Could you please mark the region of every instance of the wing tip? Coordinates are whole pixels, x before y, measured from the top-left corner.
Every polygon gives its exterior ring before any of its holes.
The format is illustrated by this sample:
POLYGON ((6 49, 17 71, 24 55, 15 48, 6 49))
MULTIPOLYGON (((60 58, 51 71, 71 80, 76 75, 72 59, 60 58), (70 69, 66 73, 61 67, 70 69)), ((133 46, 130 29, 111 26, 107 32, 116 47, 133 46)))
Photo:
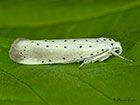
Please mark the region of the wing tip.
POLYGON ((29 40, 30 39, 23 38, 19 38, 15 40, 12 44, 9 51, 9 55, 10 59, 11 59, 16 62, 19 63, 20 63, 20 62, 23 58, 22 59, 20 54, 19 53, 19 49, 18 51, 17 44, 21 41, 25 40, 29 40))

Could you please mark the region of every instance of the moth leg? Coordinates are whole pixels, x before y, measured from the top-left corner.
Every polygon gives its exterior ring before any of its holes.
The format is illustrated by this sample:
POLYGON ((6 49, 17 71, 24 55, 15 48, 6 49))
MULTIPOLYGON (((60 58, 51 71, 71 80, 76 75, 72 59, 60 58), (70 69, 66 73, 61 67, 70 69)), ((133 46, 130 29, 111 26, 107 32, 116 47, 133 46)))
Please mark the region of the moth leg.
POLYGON ((99 62, 101 62, 105 60, 109 57, 111 57, 109 55, 107 56, 105 56, 100 59, 99 62))
POLYGON ((80 66, 79 68, 80 68, 85 64, 90 64, 88 63, 92 62, 92 58, 86 58, 80 66))
POLYGON ((97 61, 101 62, 102 61, 106 59, 112 55, 112 54, 107 53, 110 51, 103 53, 100 55, 99 55, 92 60, 92 64, 93 63, 97 61))
POLYGON ((112 55, 108 53, 110 51, 106 51, 108 52, 105 52, 99 55, 91 57, 86 58, 82 64, 81 63, 80 68, 85 64, 87 64, 91 62, 93 63, 97 61, 102 61, 106 59, 110 56, 112 55))
POLYGON ((102 54, 94 57, 92 57, 86 58, 80 66, 80 69, 83 65, 88 64, 92 62, 93 63, 97 61, 103 57, 105 55, 102 54))

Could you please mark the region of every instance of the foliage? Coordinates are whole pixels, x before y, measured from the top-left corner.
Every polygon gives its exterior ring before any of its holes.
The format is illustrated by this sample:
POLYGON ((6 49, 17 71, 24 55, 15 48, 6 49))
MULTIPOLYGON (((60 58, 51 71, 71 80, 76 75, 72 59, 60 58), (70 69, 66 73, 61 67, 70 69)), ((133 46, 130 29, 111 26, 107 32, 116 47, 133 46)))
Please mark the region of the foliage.
POLYGON ((140 7, 140 0, 118 0, 114 1, 110 0, 44 0, 36 1, 38 0, 11 0, 6 0, 4 1, 0 1, 0 105, 140 105, 140 82, 139 84, 140 77, 140 55, 140 13, 139 15, 140 7), (12 42, 17 38, 23 38, 21 37, 32 39, 53 39, 67 38, 65 39, 74 38, 83 38, 110 37, 121 42, 124 50, 122 56, 133 59, 135 61, 131 63, 124 61, 116 57, 112 57, 105 61, 100 63, 91 64, 85 65, 80 71, 78 68, 80 64, 78 63, 64 65, 60 64, 54 65, 35 65, 31 66, 23 65, 18 64, 10 60, 8 52, 12 42))

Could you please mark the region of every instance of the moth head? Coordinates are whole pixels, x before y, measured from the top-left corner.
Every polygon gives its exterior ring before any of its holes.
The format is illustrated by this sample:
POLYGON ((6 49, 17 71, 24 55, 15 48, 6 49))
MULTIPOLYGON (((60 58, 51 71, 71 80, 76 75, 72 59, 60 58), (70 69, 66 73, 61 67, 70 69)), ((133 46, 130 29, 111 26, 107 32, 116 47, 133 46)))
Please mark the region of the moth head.
POLYGON ((116 53, 120 55, 122 52, 123 51, 121 46, 120 42, 115 42, 113 51, 116 53))
POLYGON ((112 53, 113 55, 118 57, 124 60, 130 62, 134 62, 132 60, 124 58, 125 57, 120 56, 120 55, 122 52, 123 51, 121 46, 120 42, 115 42, 112 53))

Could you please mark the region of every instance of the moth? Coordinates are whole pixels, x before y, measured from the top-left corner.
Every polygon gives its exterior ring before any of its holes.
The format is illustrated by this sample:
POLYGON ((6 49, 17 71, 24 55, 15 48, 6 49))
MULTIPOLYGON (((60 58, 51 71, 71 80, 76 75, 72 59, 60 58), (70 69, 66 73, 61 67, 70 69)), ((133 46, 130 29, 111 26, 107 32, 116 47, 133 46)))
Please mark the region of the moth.
POLYGON ((79 68, 81 68, 84 64, 93 63, 97 61, 101 62, 105 60, 111 56, 116 56, 127 61, 132 62, 132 60, 127 59, 119 55, 121 54, 123 50, 121 46, 120 42, 114 40, 110 38, 106 38, 102 37, 100 38, 95 38, 75 39, 69 39, 49 40, 31 40, 22 38, 18 39, 15 40, 11 46, 10 50, 9 51, 10 58, 14 61, 21 64, 33 65, 36 64, 54 64, 59 63, 66 64, 70 63, 83 61, 79 68))

